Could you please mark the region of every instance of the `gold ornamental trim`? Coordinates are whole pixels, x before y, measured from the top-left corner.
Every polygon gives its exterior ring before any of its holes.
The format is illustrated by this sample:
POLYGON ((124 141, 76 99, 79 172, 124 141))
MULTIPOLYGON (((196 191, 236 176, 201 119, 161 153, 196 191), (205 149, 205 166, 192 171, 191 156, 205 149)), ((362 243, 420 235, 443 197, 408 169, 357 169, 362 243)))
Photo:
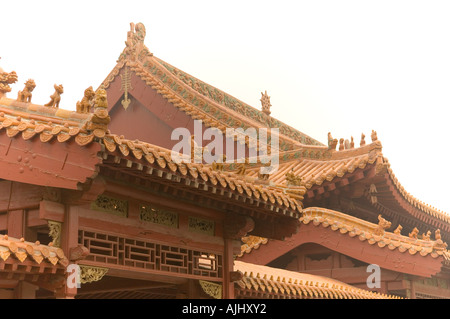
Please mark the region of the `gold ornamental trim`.
POLYGON ((215 283, 201 280, 199 280, 200 285, 205 293, 212 297, 216 299, 222 299, 222 285, 220 284, 215 283))
POLYGON ((96 281, 100 281, 108 271, 109 270, 108 268, 98 267, 89 266, 83 265, 79 265, 80 269, 80 281, 82 284, 96 282, 96 281))

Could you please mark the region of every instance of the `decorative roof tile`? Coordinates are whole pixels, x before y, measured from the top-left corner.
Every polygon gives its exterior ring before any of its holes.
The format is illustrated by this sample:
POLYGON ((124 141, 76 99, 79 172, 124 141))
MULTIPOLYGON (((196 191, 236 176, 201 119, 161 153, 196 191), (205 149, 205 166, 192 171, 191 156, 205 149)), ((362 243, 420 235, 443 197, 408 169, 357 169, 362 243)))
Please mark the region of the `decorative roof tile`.
MULTIPOLYGON (((436 258, 443 255, 444 260, 450 260, 450 252, 446 249, 447 245, 438 238, 434 240, 426 240, 414 238, 393 232, 388 232, 381 222, 378 225, 340 212, 328 209, 316 207, 309 207, 302 210, 300 222, 304 224, 308 224, 312 223, 314 226, 328 228, 334 231, 338 231, 342 234, 346 234, 351 237, 357 237, 360 241, 365 242, 370 245, 376 245, 381 248, 386 247, 390 250, 397 250, 402 253, 406 252, 412 255, 418 254, 424 257, 429 256, 436 258)), ((244 243, 241 247, 240 257, 253 251, 268 243, 268 239, 254 236, 249 236, 242 239, 244 243)), ((379 219, 384 220, 380 215, 379 219)))
POLYGON ((285 270, 281 269, 247 263, 240 261, 234 261, 234 270, 239 271, 243 274, 243 278, 236 282, 238 289, 238 294, 246 295, 253 298, 256 295, 269 298, 273 295, 277 295, 272 298, 279 298, 279 297, 296 299, 313 298, 338 299, 402 299, 393 295, 385 295, 354 287, 345 283, 330 278, 285 270))
MULTIPOLYGON (((288 182, 288 175, 291 174, 301 179, 301 184, 308 190, 315 186, 319 186, 326 182, 332 182, 336 179, 352 173, 359 169, 364 169, 369 165, 375 165, 376 174, 386 174, 393 184, 395 188, 408 203, 422 212, 426 214, 441 220, 446 223, 450 223, 450 215, 421 201, 407 192, 397 179, 392 169, 388 160, 382 153, 382 145, 378 139, 373 142, 357 148, 347 149, 340 151, 331 151, 325 147, 304 145, 294 150, 280 153, 280 164, 277 171, 270 175, 269 182, 278 185, 286 185, 288 182)), ((256 164, 248 168, 246 172, 247 176, 256 177, 258 174, 260 164, 256 164)), ((232 164, 224 168, 231 170, 236 169, 232 164)))
MULTIPOLYGON (((296 198, 291 197, 287 187, 269 187, 265 185, 254 185, 256 178, 250 178, 230 172, 214 171, 211 165, 198 163, 180 162, 173 161, 172 156, 172 151, 140 141, 132 141, 119 138, 115 135, 107 133, 103 139, 106 149, 110 153, 117 153, 118 149, 123 156, 129 156, 133 155, 137 160, 145 160, 149 164, 154 164, 155 159, 160 168, 164 168, 168 167, 173 173, 183 177, 199 178, 204 182, 208 182, 217 187, 220 180, 220 186, 224 187, 243 195, 259 200, 261 199, 272 204, 276 204, 287 209, 292 209, 300 213, 302 208, 301 200, 306 190, 304 187, 297 187, 296 198), (139 157, 135 156, 138 151, 139 157), (133 148, 134 152, 130 152, 133 148)), ((179 158, 184 158, 181 153, 179 158)))
POLYGON ((300 220, 303 224, 308 224, 311 222, 316 226, 330 227, 331 230, 338 231, 343 234, 347 234, 351 237, 358 236, 359 240, 364 241, 371 245, 377 244, 378 247, 382 248, 386 246, 391 250, 397 249, 402 253, 408 251, 408 253, 413 255, 420 251, 420 256, 425 256, 429 255, 434 258, 446 254, 445 244, 438 240, 424 240, 410 237, 386 231, 381 222, 377 225, 361 219, 336 211, 323 208, 314 207, 310 207, 303 210, 303 214, 300 220))
MULTIPOLYGON (((294 144, 306 144, 323 145, 323 144, 287 125, 221 91, 179 70, 167 63, 153 56, 145 45, 143 36, 136 39, 138 32, 132 22, 126 43, 126 47, 120 56, 117 64, 102 84, 106 89, 124 67, 129 68, 148 85, 154 89, 168 101, 191 116, 192 118, 202 120, 207 127, 214 127, 224 132, 227 127, 256 128, 260 127, 271 128, 278 128, 280 133, 280 148, 284 150, 292 149, 294 144)), ((144 26, 139 22, 139 29, 145 30, 144 26)))
POLYGON ((43 245, 38 242, 33 243, 31 242, 27 242, 22 239, 13 238, 6 235, 3 235, 0 239, 0 256, 1 260, 6 261, 11 258, 16 259, 20 264, 27 260, 37 264, 44 262, 48 263, 54 266, 60 265, 66 268, 70 261, 66 258, 62 249, 48 245, 43 245))
POLYGON ((150 165, 156 165, 162 169, 168 169, 174 174, 184 177, 199 179, 203 182, 207 182, 217 187, 219 180, 221 187, 227 188, 241 195, 275 204, 287 210, 293 210, 297 213, 301 213, 303 195, 306 190, 302 187, 297 190, 297 197, 291 197, 284 187, 253 186, 255 179, 229 172, 214 171, 211 165, 188 162, 184 155, 179 154, 180 162, 175 162, 172 158, 172 151, 138 140, 133 141, 117 135, 106 132, 99 135, 97 126, 93 127, 90 123, 94 120, 95 113, 84 114, 60 110, 53 108, 20 102, 3 97, 0 101, 0 134, 4 129, 8 137, 13 138, 20 134, 23 139, 30 140, 38 137, 42 143, 47 143, 55 139, 60 143, 65 143, 73 140, 80 146, 85 146, 94 142, 103 144, 107 153, 114 154, 124 157, 130 157, 150 165))

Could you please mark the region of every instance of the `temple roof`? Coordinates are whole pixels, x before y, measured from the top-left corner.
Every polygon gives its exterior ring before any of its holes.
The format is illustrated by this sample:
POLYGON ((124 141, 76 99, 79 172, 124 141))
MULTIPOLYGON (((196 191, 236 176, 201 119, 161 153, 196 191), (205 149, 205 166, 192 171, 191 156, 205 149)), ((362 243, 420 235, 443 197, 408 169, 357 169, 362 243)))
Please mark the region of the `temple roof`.
POLYGON ((284 270, 281 269, 247 263, 240 261, 234 261, 234 269, 243 273, 243 278, 236 282, 238 289, 238 295, 253 298, 261 296, 268 298, 275 296, 271 298, 290 298, 294 299, 311 298, 338 299, 400 299, 399 297, 377 293, 354 287, 343 282, 326 277, 284 270))
MULTIPOLYGON (((421 257, 410 261, 403 261, 403 272, 419 273, 423 276, 433 275, 440 271, 442 266, 449 265, 450 253, 447 249, 447 244, 442 241, 438 232, 434 238, 419 239, 417 234, 403 235, 397 227, 394 232, 386 231, 392 225, 380 216, 378 225, 340 212, 318 207, 304 208, 300 219, 301 225, 298 233, 289 239, 290 243, 286 244, 284 249, 280 242, 274 242, 279 252, 278 257, 306 241, 314 242, 319 239, 318 244, 334 246, 334 250, 347 254, 348 250, 344 243, 344 236, 357 239, 360 241, 351 241, 353 257, 365 262, 371 263, 372 254, 368 254, 369 247, 391 252, 392 257, 386 258, 384 262, 396 258, 393 253, 398 253, 421 257), (334 239, 325 240, 320 236, 328 236, 318 234, 315 238, 305 238, 308 229, 316 229, 315 233, 326 232, 336 235, 334 239), (298 242, 297 238, 303 237, 303 241, 298 242), (407 269, 407 264, 411 265, 411 269, 407 269), (358 251, 366 253, 354 253, 358 251), (360 250, 355 248, 361 246, 360 250)), ((268 247, 272 241, 261 237, 249 236, 244 238, 239 257, 246 261, 245 255, 255 255, 250 260, 259 260, 265 264, 270 261, 257 256, 267 256, 268 252, 266 246, 268 247)), ((393 268, 391 264, 379 265, 388 268, 393 268)))
MULTIPOLYGON (((373 143, 357 148, 344 147, 342 139, 339 151, 335 151, 338 142, 336 139, 334 147, 330 147, 330 135, 328 147, 306 135, 268 115, 270 112, 261 111, 198 79, 155 56, 144 43, 146 31, 144 25, 140 23, 132 25, 127 37, 126 47, 120 56, 116 65, 102 84, 106 89, 120 74, 122 69, 127 67, 132 71, 143 81, 174 106, 187 114, 193 119, 202 120, 207 127, 214 127, 225 133, 226 128, 280 128, 280 139, 279 148, 281 165, 275 173, 271 174, 269 179, 272 186, 286 185, 286 173, 292 173, 302 179, 302 185, 306 187, 308 191, 307 196, 313 196, 313 189, 327 182, 333 182, 344 175, 373 164, 377 166, 376 170, 380 173, 386 172, 387 187, 390 187, 390 201, 398 201, 399 195, 404 203, 398 204, 406 211, 416 219, 431 225, 436 218, 441 221, 440 227, 446 232, 450 231, 450 217, 445 213, 424 203, 408 193, 396 178, 386 158, 381 152, 381 143, 372 134, 373 143), (425 214, 428 218, 421 215, 425 214)), ((257 179, 259 168, 248 169, 246 175, 257 179)), ((383 205, 373 203, 376 208, 383 210, 383 205)), ((227 165, 232 170, 235 165, 227 165)), ((386 196, 385 192, 380 197, 386 196)))
MULTIPOLYGON (((336 211, 328 209, 315 207, 304 208, 300 221, 306 225, 311 223, 315 226, 320 226, 353 237, 357 237, 360 241, 365 242, 370 245, 375 245, 381 248, 387 247, 390 250, 397 250, 402 253, 406 252, 412 255, 418 254, 425 257, 429 255, 434 258, 441 256, 446 260, 450 260, 450 252, 446 249, 447 245, 438 239, 432 240, 431 238, 426 240, 402 235, 400 231, 397 233, 382 230, 379 225, 336 211)), ((241 247, 241 256, 250 253, 255 249, 259 249, 261 245, 268 244, 268 238, 253 236, 249 236, 244 239, 244 243, 241 247)))
MULTIPOLYGON (((100 107, 95 103, 94 113, 85 114, 13 100, 3 96, 0 100, 0 137, 4 137, 4 142, 0 142, 0 148, 5 148, 4 162, 13 165, 10 170, 2 170, 1 178, 41 185, 74 189, 81 189, 84 184, 97 175, 99 166, 125 170, 130 173, 132 169, 143 179, 150 178, 173 183, 183 188, 190 188, 196 191, 200 189, 225 202, 233 202, 268 213, 272 216, 283 216, 296 221, 300 215, 305 187, 275 187, 258 183, 255 178, 214 168, 210 165, 173 160, 173 151, 143 141, 126 139, 125 137, 112 134, 103 120, 109 117, 105 107, 100 107), (33 150, 30 158, 21 154, 30 152, 30 146, 33 150), (31 142, 38 147, 33 147, 22 142, 31 142), (14 153, 7 151, 13 145, 14 153), (38 145, 47 146, 44 150, 38 145), (53 152, 59 148, 60 153, 53 152), (69 146, 70 150, 62 146, 69 146)), ((178 158, 183 158, 183 154, 178 154, 178 158)))
POLYGON ((176 107, 190 115, 194 119, 202 120, 207 127, 217 128, 224 133, 227 128, 278 128, 280 135, 280 150, 292 150, 298 145, 324 145, 318 141, 247 104, 216 88, 201 81, 154 56, 144 44, 145 27, 139 22, 137 25, 131 24, 131 29, 128 33, 127 45, 114 68, 101 85, 107 89, 113 80, 118 76, 121 69, 127 66, 145 82, 176 107))
MULTIPOLYGON (((272 187, 254 182, 258 179, 243 175, 213 169, 210 165, 206 164, 185 162, 177 163, 172 158, 172 151, 140 141, 132 141, 124 139, 116 135, 108 134, 102 139, 109 153, 114 153, 118 151, 123 156, 131 156, 138 160, 145 160, 146 163, 154 165, 161 168, 168 168, 172 174, 197 179, 197 178, 209 183, 213 186, 220 186, 227 188, 240 194, 244 194, 256 200, 261 200, 275 204, 301 213, 301 201, 297 201, 295 197, 291 197, 290 191, 294 194, 293 188, 283 187, 272 187)), ((305 189, 300 187, 297 194, 301 196, 305 193, 305 189)))
POLYGON ((83 114, 58 108, 53 108, 35 104, 22 102, 4 97, 0 97, 0 129, 5 129, 9 137, 13 137, 20 133, 23 139, 27 140, 39 135, 41 142, 49 142, 55 137, 59 142, 63 142, 67 141, 73 137, 77 144, 82 146, 93 140, 93 134, 91 137, 88 131, 83 127, 91 114, 83 114))
MULTIPOLYGON (((381 177, 373 181, 369 176, 362 175, 357 178, 363 178, 373 184, 373 196, 379 200, 369 201, 380 213, 392 206, 385 204, 389 201, 396 203, 391 210, 399 211, 398 207, 423 223, 432 225, 446 232, 450 232, 450 215, 423 202, 407 192, 395 175, 387 158, 383 155, 381 142, 376 139, 371 143, 355 148, 340 150, 332 150, 324 146, 302 146, 295 150, 282 152, 279 154, 280 162, 277 170, 271 174, 267 182, 272 185, 287 185, 292 183, 291 178, 297 179, 298 184, 304 186, 307 190, 304 198, 310 198, 322 191, 324 186, 339 183, 344 179, 357 173, 372 168, 373 174, 381 177)), ((261 164, 254 164, 248 167, 246 175, 257 178, 261 164)), ((227 165, 228 170, 235 171, 235 165, 227 165)), ((366 194, 369 198, 373 197, 366 194)))

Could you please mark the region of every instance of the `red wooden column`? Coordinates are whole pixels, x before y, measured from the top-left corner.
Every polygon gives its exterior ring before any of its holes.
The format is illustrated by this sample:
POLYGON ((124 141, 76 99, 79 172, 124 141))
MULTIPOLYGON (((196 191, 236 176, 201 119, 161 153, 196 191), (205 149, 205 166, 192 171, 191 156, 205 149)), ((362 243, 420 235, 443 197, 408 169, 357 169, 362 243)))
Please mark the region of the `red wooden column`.
MULTIPOLYGON (((70 205, 65 205, 65 213, 64 222, 62 223, 61 238, 61 247, 66 255, 70 260, 70 250, 78 246, 78 207, 70 205)), ((59 289, 55 294, 56 298, 65 299, 74 299, 77 293, 77 288, 69 288, 66 283, 63 288, 59 289)))
POLYGON ((233 246, 233 239, 224 238, 224 261, 223 292, 223 299, 235 299, 234 288, 234 282, 231 281, 231 274, 234 270, 233 246))
POLYGON ((24 222, 25 218, 24 214, 25 214, 24 210, 21 209, 17 210, 8 211, 7 216, 7 230, 8 236, 20 239, 24 236, 24 222))
POLYGON ((412 299, 416 299, 415 284, 413 279, 411 279, 410 282, 410 287, 409 292, 410 290, 410 294, 409 298, 412 299))
POLYGON ((253 219, 247 216, 243 215, 229 213, 224 221, 224 258, 223 299, 235 299, 235 281, 239 279, 239 275, 234 270, 234 256, 240 252, 240 241, 243 236, 245 236, 254 229, 255 223, 253 219))

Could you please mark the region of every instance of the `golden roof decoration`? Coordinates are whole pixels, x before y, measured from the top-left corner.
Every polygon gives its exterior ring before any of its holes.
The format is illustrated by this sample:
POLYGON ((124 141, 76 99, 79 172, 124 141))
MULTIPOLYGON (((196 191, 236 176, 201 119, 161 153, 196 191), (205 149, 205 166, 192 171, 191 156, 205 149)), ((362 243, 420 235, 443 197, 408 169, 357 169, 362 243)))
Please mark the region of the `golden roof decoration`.
POLYGON ((187 113, 194 119, 202 119, 205 126, 217 128, 224 133, 227 127, 240 127, 244 129, 259 127, 279 128, 280 138, 280 148, 285 150, 292 149, 294 144, 303 144, 324 145, 305 134, 277 120, 223 92, 179 70, 173 66, 158 58, 153 56, 144 44, 145 28, 142 24, 135 25, 131 23, 131 29, 127 36, 126 47, 118 59, 117 64, 104 81, 103 85, 107 88, 124 67, 135 73, 140 78, 176 107, 187 113))
POLYGON ((32 93, 34 89, 36 86, 35 81, 32 79, 30 79, 26 81, 24 89, 18 92, 17 102, 18 101, 20 102, 31 103, 32 95, 32 93))
POLYGON ((374 142, 378 140, 377 133, 376 131, 372 130, 371 137, 372 142, 374 142))
POLYGON ((331 150, 335 151, 336 149, 337 143, 338 145, 338 140, 332 137, 331 132, 328 132, 328 149, 331 150))
POLYGON ((288 186, 301 186, 302 178, 302 177, 295 175, 294 169, 292 167, 291 171, 290 171, 285 174, 287 187, 288 186))
MULTIPOLYGON (((138 161, 142 161, 139 166, 146 165, 169 169, 171 174, 192 179, 201 178, 201 183, 211 183, 211 187, 204 185, 205 189, 215 192, 218 186, 227 188, 244 196, 249 196, 252 200, 270 202, 270 210, 296 215, 300 213, 302 208, 301 198, 285 192, 283 187, 270 187, 263 185, 256 185, 253 179, 243 175, 213 169, 212 165, 197 163, 173 162, 171 151, 145 142, 128 140, 121 136, 110 133, 107 126, 110 119, 107 110, 106 91, 101 87, 96 93, 94 107, 94 113, 84 114, 57 108, 53 108, 27 103, 23 103, 4 97, 0 98, 0 133, 5 134, 10 138, 20 137, 27 141, 38 137, 41 143, 46 143, 56 139, 60 144, 73 140, 80 146, 86 146, 94 142, 102 143, 105 147, 104 156, 113 153, 117 156, 129 156, 138 161)), ((179 158, 183 158, 182 153, 179 158)))
POLYGON ((108 125, 111 120, 107 108, 108 107, 106 90, 102 86, 95 92, 94 101, 94 113, 90 115, 90 120, 86 124, 86 129, 93 132, 96 137, 104 137, 108 129, 108 125))
POLYGON ((125 42, 126 47, 123 52, 119 58, 119 61, 125 59, 123 58, 128 57, 132 60, 130 61, 143 60, 145 57, 153 55, 147 48, 144 44, 145 37, 146 35, 146 31, 145 27, 143 23, 139 23, 135 24, 130 22, 130 30, 127 34, 127 39, 125 42))
POLYGON ((84 91, 84 95, 81 101, 76 102, 76 112, 85 114, 86 113, 90 113, 93 106, 93 102, 95 95, 95 93, 91 85, 89 88, 88 88, 84 91))
POLYGON ((366 144, 365 140, 365 136, 363 132, 361 135, 360 147, 365 146, 366 144))
POLYGON ((272 106, 270 102, 270 95, 269 97, 266 90, 265 93, 260 92, 262 96, 260 100, 261 102, 262 108, 262 112, 267 115, 269 115, 271 114, 270 107, 272 106))
POLYGON ((55 84, 54 87, 55 91, 50 97, 50 101, 46 104, 43 105, 45 106, 59 108, 60 100, 61 100, 61 96, 64 92, 64 89, 62 84, 58 85, 55 84))
POLYGON ((10 84, 14 84, 18 79, 18 77, 15 71, 9 72, 4 72, 1 68, 0 71, 0 97, 5 94, 11 91, 11 89, 10 84))

